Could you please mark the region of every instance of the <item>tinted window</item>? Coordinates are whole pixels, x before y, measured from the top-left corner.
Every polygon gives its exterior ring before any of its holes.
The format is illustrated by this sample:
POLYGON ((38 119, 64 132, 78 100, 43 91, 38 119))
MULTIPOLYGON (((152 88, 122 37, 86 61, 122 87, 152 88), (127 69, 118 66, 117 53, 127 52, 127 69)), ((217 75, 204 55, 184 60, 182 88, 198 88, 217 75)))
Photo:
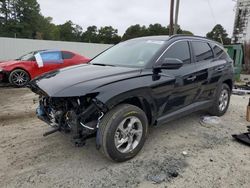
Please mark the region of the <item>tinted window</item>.
POLYGON ((189 47, 188 42, 182 41, 180 42, 178 42, 172 45, 166 52, 163 56, 163 58, 173 58, 181 60, 185 63, 191 63, 191 60, 189 47))
POLYGON ((62 56, 61 52, 43 52, 42 54, 41 52, 41 57, 44 62, 49 61, 60 61, 62 60, 62 56))
POLYGON ((192 46, 194 51, 194 54, 196 58, 196 62, 198 62, 206 60, 213 59, 213 53, 209 45, 207 44, 209 43, 201 42, 192 42, 192 46))
POLYGON ((219 58, 223 59, 227 57, 227 55, 223 49, 217 45, 213 44, 210 45, 212 46, 215 56, 215 57, 221 59, 219 58))
POLYGON ((72 59, 74 56, 74 54, 70 52, 62 52, 62 55, 63 59, 72 59))

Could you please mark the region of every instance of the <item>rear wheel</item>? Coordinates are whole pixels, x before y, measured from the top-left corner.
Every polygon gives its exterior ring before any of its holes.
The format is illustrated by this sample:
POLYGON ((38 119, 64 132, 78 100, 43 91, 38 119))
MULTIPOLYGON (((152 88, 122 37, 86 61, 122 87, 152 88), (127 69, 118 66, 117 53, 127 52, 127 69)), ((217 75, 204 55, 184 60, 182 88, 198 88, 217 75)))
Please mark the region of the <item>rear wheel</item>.
POLYGON ((212 107, 209 111, 210 114, 213 115, 217 116, 221 116, 225 114, 228 108, 230 100, 231 91, 228 85, 224 83, 223 83, 219 89, 217 94, 216 97, 215 101, 212 107))
POLYGON ((30 80, 30 76, 29 75, 25 70, 21 69, 16 69, 12 71, 9 76, 9 82, 15 86, 18 87, 22 87, 26 85, 30 80))
POLYGON ((118 162, 122 162, 130 159, 137 155, 142 148, 144 144, 148 130, 148 123, 147 118, 143 110, 135 106, 127 104, 123 104, 116 107, 107 113, 103 118, 99 126, 101 151, 107 157, 113 160, 118 162))

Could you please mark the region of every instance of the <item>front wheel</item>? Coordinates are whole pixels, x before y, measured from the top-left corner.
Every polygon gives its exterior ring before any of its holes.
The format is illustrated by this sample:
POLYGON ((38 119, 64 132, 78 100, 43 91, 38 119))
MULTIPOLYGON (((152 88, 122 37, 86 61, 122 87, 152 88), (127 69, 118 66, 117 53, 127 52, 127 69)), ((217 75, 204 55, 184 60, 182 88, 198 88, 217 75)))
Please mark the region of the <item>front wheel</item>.
POLYGON ((137 155, 142 148, 144 144, 148 130, 148 123, 147 118, 143 110, 135 106, 127 104, 121 104, 116 107, 110 111, 105 115, 101 121, 99 126, 100 136, 100 144, 102 153, 107 157, 113 160, 118 162, 122 162, 130 159, 137 155))
POLYGON ((217 93, 215 101, 212 107, 209 111, 210 114, 213 115, 217 116, 221 116, 225 114, 229 106, 231 91, 228 85, 224 83, 223 83, 219 89, 218 88, 218 93, 217 93))
POLYGON ((28 73, 25 70, 21 69, 16 69, 12 71, 9 76, 9 82, 15 86, 16 87, 23 87, 30 81, 30 77, 28 73))

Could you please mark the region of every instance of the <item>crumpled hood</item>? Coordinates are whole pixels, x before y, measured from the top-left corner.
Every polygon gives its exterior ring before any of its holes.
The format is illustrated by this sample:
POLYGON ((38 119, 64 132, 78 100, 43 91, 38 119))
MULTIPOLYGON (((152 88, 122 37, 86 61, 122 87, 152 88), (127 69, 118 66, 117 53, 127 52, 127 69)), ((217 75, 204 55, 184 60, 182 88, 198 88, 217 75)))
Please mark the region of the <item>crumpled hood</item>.
POLYGON ((33 92, 38 93, 42 93, 52 97, 65 97, 82 96, 92 92, 99 87, 115 82, 126 79, 135 77, 140 75, 140 68, 115 67, 107 66, 101 66, 95 65, 88 64, 82 65, 74 66, 62 69, 45 74, 31 81, 29 85, 33 92))

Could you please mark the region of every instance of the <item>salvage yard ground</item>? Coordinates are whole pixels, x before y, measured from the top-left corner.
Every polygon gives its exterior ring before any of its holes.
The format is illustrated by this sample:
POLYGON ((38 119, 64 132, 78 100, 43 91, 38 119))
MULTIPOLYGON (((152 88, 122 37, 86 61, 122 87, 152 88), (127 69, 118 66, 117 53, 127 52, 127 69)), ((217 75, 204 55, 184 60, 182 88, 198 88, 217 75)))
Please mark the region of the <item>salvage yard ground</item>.
POLYGON ((250 124, 245 120, 246 108, 249 96, 232 96, 231 104, 228 111, 225 116, 221 117, 221 121, 220 125, 201 125, 199 122, 201 116, 206 115, 206 112, 201 112, 195 113, 183 118, 168 123, 164 126, 155 127, 151 128, 146 142, 144 147, 137 157, 127 162, 121 163, 113 163, 102 156, 95 148, 95 138, 88 140, 86 146, 79 148, 75 147, 70 141, 70 137, 57 133, 47 137, 41 135, 48 130, 48 126, 36 118, 34 114, 36 104, 36 96, 27 89, 0 88, 0 187, 105 187, 139 187, 143 188, 156 187, 236 187, 248 188, 250 184, 250 148, 237 142, 232 139, 231 134, 245 132, 246 126, 250 124), (153 184, 152 177, 156 177, 164 180, 161 184, 153 184), (183 151, 187 151, 187 155, 183 155, 183 151))

